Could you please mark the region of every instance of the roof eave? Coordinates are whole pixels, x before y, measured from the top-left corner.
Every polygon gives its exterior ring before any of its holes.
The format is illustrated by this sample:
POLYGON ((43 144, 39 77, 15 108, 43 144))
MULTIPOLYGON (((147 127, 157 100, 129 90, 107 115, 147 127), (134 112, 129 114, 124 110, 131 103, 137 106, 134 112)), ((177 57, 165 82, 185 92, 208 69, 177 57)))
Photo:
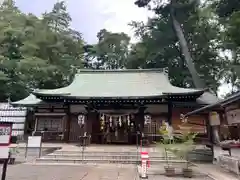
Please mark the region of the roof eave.
POLYGON ((191 116, 197 114, 210 110, 212 110, 216 108, 216 110, 222 110, 222 106, 221 108, 220 104, 210 104, 212 105, 208 105, 203 107, 190 112, 183 115, 185 117, 191 116))
POLYGON ((44 97, 48 96, 50 97, 53 96, 66 96, 71 94, 69 93, 48 93, 44 92, 46 93, 36 92, 32 92, 32 94, 33 94, 37 97, 39 97, 44 96, 42 97, 46 96, 44 97))
POLYGON ((127 96, 111 97, 106 97, 108 96, 103 97, 99 96, 101 97, 95 96, 90 97, 86 96, 62 96, 62 98, 67 99, 85 99, 83 100, 90 99, 102 99, 106 100, 110 99, 108 100, 115 99, 147 99, 162 98, 167 97, 164 95, 159 95, 155 96, 127 96))
POLYGON ((17 103, 9 103, 14 107, 30 107, 37 106, 42 104, 44 104, 40 102, 38 103, 25 103, 27 104, 23 103, 19 103, 15 102, 17 103))
POLYGON ((171 96, 176 96, 180 95, 178 96, 185 95, 193 95, 200 96, 206 91, 204 90, 200 90, 198 91, 194 91, 190 92, 192 91, 188 92, 176 93, 162 93, 165 95, 170 96, 173 95, 171 96))
POLYGON ((237 93, 237 94, 230 97, 226 99, 221 100, 216 103, 205 106, 202 108, 195 110, 184 115, 184 117, 190 116, 204 111, 209 110, 213 110, 213 108, 217 108, 216 107, 220 109, 224 109, 224 107, 239 100, 240 100, 240 93, 237 93))

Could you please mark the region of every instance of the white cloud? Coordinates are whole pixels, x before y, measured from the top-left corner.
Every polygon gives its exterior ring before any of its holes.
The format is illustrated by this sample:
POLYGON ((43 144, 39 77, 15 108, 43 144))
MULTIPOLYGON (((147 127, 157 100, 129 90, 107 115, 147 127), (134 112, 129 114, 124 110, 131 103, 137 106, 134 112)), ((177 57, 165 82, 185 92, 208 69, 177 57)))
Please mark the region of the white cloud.
POLYGON ((102 14, 108 15, 109 18, 105 21, 104 26, 107 30, 114 32, 124 32, 131 36, 133 39, 133 30, 127 25, 132 21, 142 21, 146 22, 149 16, 152 16, 152 12, 151 12, 144 8, 140 8, 138 7, 134 4, 135 0, 101 0, 101 4, 99 4, 99 9, 101 10, 102 14))

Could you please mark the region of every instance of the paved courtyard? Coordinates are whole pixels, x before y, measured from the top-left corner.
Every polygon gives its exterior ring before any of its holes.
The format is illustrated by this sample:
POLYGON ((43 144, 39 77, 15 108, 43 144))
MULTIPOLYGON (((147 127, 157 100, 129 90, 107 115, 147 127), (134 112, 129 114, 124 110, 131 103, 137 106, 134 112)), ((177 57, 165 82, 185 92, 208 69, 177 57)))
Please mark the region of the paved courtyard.
MULTIPOLYGON (((20 143, 19 153, 16 157, 17 165, 8 165, 7 180, 138 180, 140 179, 138 175, 136 166, 134 165, 101 164, 89 164, 79 165, 67 164, 63 165, 49 164, 40 164, 36 165, 33 161, 39 154, 39 152, 34 150, 29 150, 27 159, 25 159, 25 145, 20 143)), ((236 180, 240 178, 234 176, 230 173, 226 172, 212 164, 198 164, 195 170, 201 175, 191 179, 194 180, 210 180, 211 178, 207 177, 206 174, 210 175, 214 180, 236 180)), ((95 145, 86 148, 87 151, 91 152, 107 152, 136 152, 136 146, 101 146, 95 145)), ((162 175, 160 175, 161 169, 163 170, 165 164, 153 165, 151 164, 150 168, 148 171, 149 176, 148 180, 158 180, 162 179, 167 180, 182 180, 186 178, 174 177, 169 178, 162 175)), ((61 147, 63 151, 73 151, 80 152, 79 147, 75 145, 69 144, 48 144, 43 144, 43 148, 48 148, 61 147)), ((151 154, 157 152, 161 154, 160 148, 147 148, 143 149, 151 154)), ((0 163, 0 174, 1 176, 2 166, 0 163)))
POLYGON ((214 179, 207 177, 204 176, 204 177, 187 178, 181 177, 167 177, 163 175, 150 175, 148 178, 148 180, 184 180, 188 179, 193 180, 214 180, 214 179))
MULTIPOLYGON (((70 166, 56 165, 33 165, 19 164, 17 165, 9 165, 6 179, 9 180, 138 180, 140 179, 137 173, 136 169, 134 165, 88 165, 75 166, 69 165, 70 166)), ((162 175, 149 175, 149 180, 157 180, 161 179, 168 180, 183 180, 187 178, 173 177, 169 178, 162 175)), ((192 180, 213 180, 204 176, 202 177, 192 178, 192 180)))
POLYGON ((137 175, 136 170, 134 166, 128 165, 121 166, 121 165, 92 165, 70 166, 72 165, 66 166, 59 165, 57 166, 48 165, 44 166, 38 165, 32 165, 21 164, 17 165, 12 165, 8 166, 7 176, 6 179, 9 180, 133 180, 137 179, 137 175))

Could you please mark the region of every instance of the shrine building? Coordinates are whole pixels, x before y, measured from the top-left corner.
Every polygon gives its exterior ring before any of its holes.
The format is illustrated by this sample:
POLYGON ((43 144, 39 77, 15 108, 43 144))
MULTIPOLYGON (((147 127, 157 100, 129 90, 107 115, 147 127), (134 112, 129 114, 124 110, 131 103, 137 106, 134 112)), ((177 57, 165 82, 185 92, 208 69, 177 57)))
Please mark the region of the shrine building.
POLYGON ((12 102, 13 105, 19 105, 27 107, 32 107, 34 113, 31 122, 29 122, 33 135, 42 135, 43 141, 58 142, 78 142, 80 136, 87 135, 90 137, 90 143, 117 143, 132 144, 136 143, 136 135, 138 131, 144 134, 150 142, 156 141, 159 130, 163 122, 167 122, 172 126, 175 133, 179 132, 179 126, 183 124, 189 127, 193 132, 197 132, 202 135, 206 134, 206 122, 205 115, 199 114, 189 117, 187 123, 181 120, 180 115, 194 110, 217 101, 216 97, 208 92, 204 89, 193 89, 176 87, 171 84, 166 73, 159 69, 111 70, 84 70, 79 71, 70 85, 56 89, 42 89, 36 90, 26 98, 16 102, 12 102))

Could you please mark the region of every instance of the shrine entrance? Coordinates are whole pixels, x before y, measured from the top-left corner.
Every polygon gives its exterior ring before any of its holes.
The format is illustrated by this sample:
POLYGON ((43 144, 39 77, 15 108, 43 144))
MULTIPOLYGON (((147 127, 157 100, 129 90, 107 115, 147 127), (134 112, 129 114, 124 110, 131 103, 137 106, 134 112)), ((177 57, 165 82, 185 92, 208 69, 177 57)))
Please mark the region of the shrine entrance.
POLYGON ((93 140, 92 138, 92 143, 103 144, 136 144, 137 135, 137 131, 140 131, 140 129, 135 118, 135 114, 110 113, 112 114, 100 113, 99 114, 98 119, 97 119, 93 122, 92 123, 92 134, 93 140))

